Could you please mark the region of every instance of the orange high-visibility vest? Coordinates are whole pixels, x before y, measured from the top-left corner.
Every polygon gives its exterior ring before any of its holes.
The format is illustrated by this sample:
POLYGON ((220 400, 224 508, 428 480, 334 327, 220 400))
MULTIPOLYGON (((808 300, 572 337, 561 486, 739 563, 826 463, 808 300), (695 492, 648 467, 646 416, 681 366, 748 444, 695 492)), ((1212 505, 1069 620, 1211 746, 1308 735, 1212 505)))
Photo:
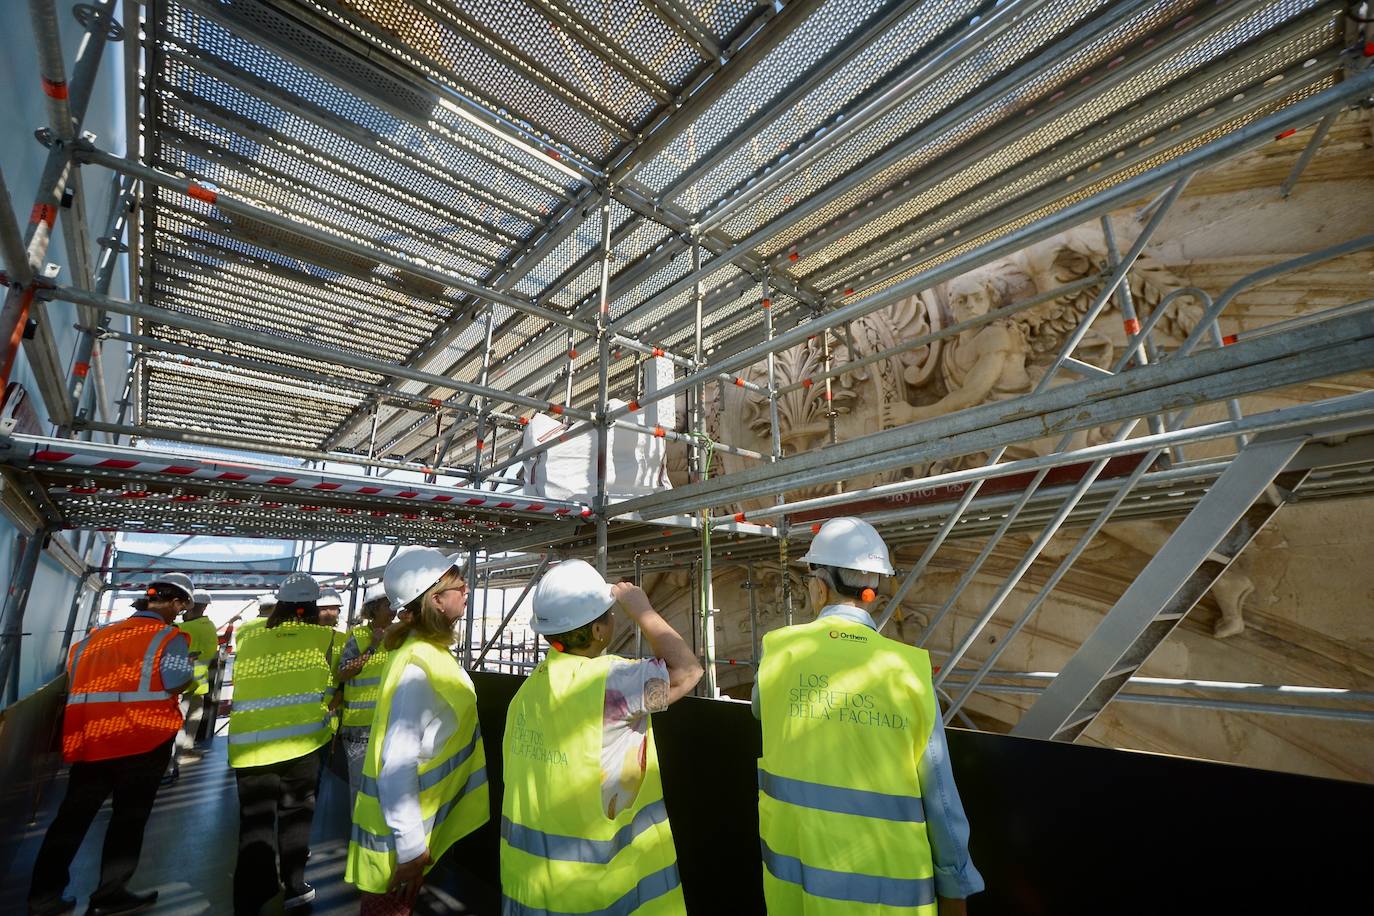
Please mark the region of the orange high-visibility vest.
POLYGON ((172 738, 184 725, 177 696, 165 692, 161 672, 162 655, 173 639, 187 639, 179 629, 150 618, 136 616, 98 630, 70 650, 68 670, 69 684, 63 723, 63 756, 67 762, 104 760, 144 753, 172 738))

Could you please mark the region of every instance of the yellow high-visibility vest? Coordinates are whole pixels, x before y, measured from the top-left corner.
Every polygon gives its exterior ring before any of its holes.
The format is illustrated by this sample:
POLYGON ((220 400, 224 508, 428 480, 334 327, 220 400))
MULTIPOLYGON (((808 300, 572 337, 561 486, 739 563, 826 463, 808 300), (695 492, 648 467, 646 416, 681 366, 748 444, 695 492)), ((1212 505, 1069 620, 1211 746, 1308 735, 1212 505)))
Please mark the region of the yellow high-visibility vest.
POLYGON ((193 665, 194 675, 198 685, 194 690, 186 693, 199 696, 207 694, 209 690, 209 664, 218 651, 217 631, 213 621, 204 616, 192 620, 179 622, 177 626, 186 633, 190 642, 188 652, 199 653, 193 665))
POLYGON ((767 633, 758 677, 763 743, 759 772, 759 811, 765 894, 769 913, 820 916, 879 912, 891 916, 936 916, 934 870, 916 766, 938 715, 927 652, 886 638, 860 623, 833 616, 767 633))
MULTIPOLYGON (((342 726, 347 728, 366 727, 371 725, 383 677, 390 654, 380 644, 358 673, 343 684, 342 726)), ((372 631, 369 626, 363 625, 353 628, 352 634, 360 653, 365 653, 372 644, 372 631)))
POLYGON ((502 811, 500 865, 504 912, 545 913, 685 914, 672 836, 666 813, 652 727, 648 729, 644 780, 634 802, 614 818, 606 817, 601 793, 601 760, 606 679, 615 656, 587 658, 551 650, 518 691, 509 708, 503 744, 505 788, 502 811))
POLYGON ((328 742, 331 737, 327 704, 333 689, 329 655, 331 643, 330 631, 320 626, 288 621, 272 628, 254 627, 251 638, 241 641, 234 663, 234 684, 229 727, 229 762, 232 767, 258 766, 299 758, 328 742))
POLYGON ((449 651, 413 636, 389 656, 375 710, 364 766, 362 784, 356 798, 344 880, 369 893, 386 893, 397 863, 394 832, 386 823, 378 795, 377 778, 381 770, 383 740, 390 717, 392 699, 407 664, 421 667, 435 692, 455 712, 459 726, 435 756, 418 768, 419 798, 433 867, 451 845, 489 820, 489 792, 484 749, 478 724, 475 693, 470 679, 449 651))

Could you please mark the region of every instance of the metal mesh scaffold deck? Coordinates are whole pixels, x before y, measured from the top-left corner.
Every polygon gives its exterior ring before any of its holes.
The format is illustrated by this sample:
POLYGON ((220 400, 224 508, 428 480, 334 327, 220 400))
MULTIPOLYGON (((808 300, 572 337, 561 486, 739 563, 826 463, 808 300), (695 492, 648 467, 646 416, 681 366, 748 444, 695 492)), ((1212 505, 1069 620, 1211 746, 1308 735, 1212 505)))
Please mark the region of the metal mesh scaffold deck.
MULTIPOLYGON (((774 4, 551 0, 469 3, 386 0, 190 0, 149 4, 144 163, 315 229, 307 235, 170 190, 150 189, 142 215, 144 300, 167 309, 254 327, 318 347, 315 361, 148 322, 139 369, 138 417, 146 426, 222 432, 305 448, 471 462, 478 439, 469 394, 339 365, 337 353, 366 355, 472 384, 483 376, 487 308, 493 325, 486 379, 502 390, 561 405, 569 369, 573 408, 595 408, 598 354, 587 333, 507 305, 524 301, 585 324, 595 312, 599 284, 600 194, 611 189, 611 328, 645 345, 692 350, 694 282, 704 285, 703 359, 735 353, 763 338, 758 306, 765 269, 779 327, 873 294, 1074 204, 1333 84, 1340 66, 1340 4, 1292 0, 1272 2, 890 2, 843 0, 774 4), (405 267, 413 263, 511 298, 495 302, 405 267), (232 376, 194 350, 238 359, 232 376), (339 249, 333 238, 354 241, 382 256, 339 249), (701 269, 693 274, 692 242, 700 243, 701 269)), ((634 397, 636 353, 620 348, 610 369, 610 393, 634 397)), ((486 403, 496 426, 514 429, 527 404, 486 403)))

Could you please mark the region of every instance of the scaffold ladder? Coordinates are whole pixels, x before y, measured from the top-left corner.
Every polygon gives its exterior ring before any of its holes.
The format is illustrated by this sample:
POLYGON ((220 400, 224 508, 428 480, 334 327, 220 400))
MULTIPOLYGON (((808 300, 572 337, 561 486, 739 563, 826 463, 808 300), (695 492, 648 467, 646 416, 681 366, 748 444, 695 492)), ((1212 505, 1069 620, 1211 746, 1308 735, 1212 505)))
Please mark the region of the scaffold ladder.
POLYGON ((1294 459, 1305 444, 1324 433, 1310 428, 1301 431, 1289 429, 1259 435, 1245 446, 1121 597, 1011 732, 1015 735, 1071 742, 1081 735, 1288 500, 1291 493, 1311 472, 1311 468, 1293 468, 1294 459))

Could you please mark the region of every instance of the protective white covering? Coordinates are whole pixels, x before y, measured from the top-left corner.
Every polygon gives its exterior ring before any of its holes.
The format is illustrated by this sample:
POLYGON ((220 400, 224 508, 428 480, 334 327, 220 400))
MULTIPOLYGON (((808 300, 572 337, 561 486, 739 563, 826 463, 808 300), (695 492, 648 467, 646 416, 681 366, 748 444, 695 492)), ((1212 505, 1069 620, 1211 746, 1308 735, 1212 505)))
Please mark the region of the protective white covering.
MULTIPOLYGON (((590 502, 596 491, 596 435, 586 434, 559 444, 525 462, 525 494, 547 498, 590 502)), ((609 454, 607 492, 612 499, 630 498, 670 488, 666 467, 666 439, 613 427, 608 434, 609 454)), ((675 398, 669 397, 626 415, 629 421, 651 428, 658 426, 671 431, 676 423, 675 398)), ((558 437, 569 427, 550 415, 534 414, 525 429, 522 450, 558 437)), ((646 398, 674 380, 674 366, 668 359, 651 358, 644 363, 646 398)), ((608 406, 613 410, 624 406, 624 401, 611 399, 608 406)))

